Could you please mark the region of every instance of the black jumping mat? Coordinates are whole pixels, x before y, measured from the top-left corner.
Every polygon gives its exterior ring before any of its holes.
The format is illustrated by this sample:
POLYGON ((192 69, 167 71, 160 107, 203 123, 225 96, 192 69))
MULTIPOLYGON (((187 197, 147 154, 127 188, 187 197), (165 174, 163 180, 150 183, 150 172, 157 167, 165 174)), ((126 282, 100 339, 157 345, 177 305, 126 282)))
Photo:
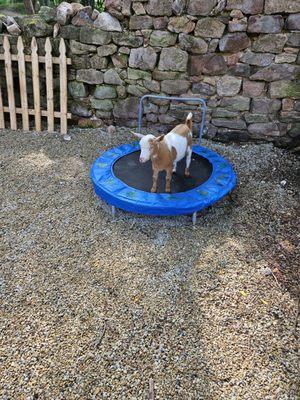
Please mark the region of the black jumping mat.
MULTIPOLYGON (((143 164, 139 162, 140 150, 126 155, 117 160, 114 165, 113 168, 114 175, 129 186, 142 191, 149 192, 151 191, 152 183, 152 167, 151 160, 143 164)), ((192 152, 192 159, 190 167, 190 177, 186 178, 184 175, 185 166, 186 162, 185 158, 177 163, 177 171, 173 174, 171 182, 171 193, 185 192, 199 186, 208 180, 212 173, 212 164, 205 158, 192 152)), ((165 179, 166 175, 165 171, 159 172, 157 193, 165 193, 165 179)))

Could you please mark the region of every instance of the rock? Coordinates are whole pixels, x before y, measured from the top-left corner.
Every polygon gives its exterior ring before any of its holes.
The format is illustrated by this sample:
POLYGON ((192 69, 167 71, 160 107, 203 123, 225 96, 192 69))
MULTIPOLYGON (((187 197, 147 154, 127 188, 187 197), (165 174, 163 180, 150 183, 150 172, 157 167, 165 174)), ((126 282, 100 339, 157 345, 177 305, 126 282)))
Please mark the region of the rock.
POLYGON ((264 2, 264 0, 227 0, 227 4, 226 9, 229 10, 240 10, 245 14, 259 14, 263 12, 264 2))
POLYGON ((239 53, 228 54, 224 55, 224 57, 225 61, 228 66, 236 65, 240 59, 243 53, 244 52, 237 52, 239 53))
POLYGON ((300 67, 288 64, 271 64, 271 65, 260 70, 254 74, 250 76, 251 81, 252 80, 263 80, 268 82, 285 79, 295 79, 298 73, 299 75, 300 67))
POLYGON ((295 14, 289 15, 287 19, 286 20, 286 29, 291 30, 300 30, 300 12, 299 14, 295 14))
POLYGON ((281 106, 281 101, 277 99, 261 98, 257 98, 259 99, 253 99, 252 104, 252 112, 254 113, 267 115, 269 114, 273 114, 280 110, 281 106))
POLYGON ((153 27, 153 18, 149 16, 141 16, 135 15, 131 17, 129 23, 129 27, 131 30, 150 29, 153 27))
POLYGON ((175 45, 175 44, 177 40, 177 35, 173 33, 166 31, 154 30, 156 31, 153 31, 150 37, 150 46, 157 47, 166 47, 175 45))
POLYGON ((129 62, 129 66, 135 68, 146 70, 153 70, 156 64, 157 56, 157 55, 154 49, 150 47, 145 48, 133 49, 132 49, 130 53, 129 62))
POLYGON ((277 53, 281 53, 284 46, 287 41, 288 37, 287 34, 268 34, 260 36, 252 43, 252 50, 256 52, 264 52, 277 53))
POLYGON ((219 46, 220 51, 225 52, 237 52, 241 50, 246 49, 250 44, 251 43, 249 38, 246 34, 241 32, 242 33, 230 33, 225 35, 220 39, 219 46))
POLYGON ((159 111, 159 107, 156 105, 150 102, 145 102, 147 103, 144 103, 143 109, 144 113, 149 114, 149 113, 153 113, 157 114, 159 111))
POLYGON ((188 90, 191 84, 187 81, 181 80, 166 80, 161 82, 161 90, 165 93, 172 95, 178 95, 182 94, 187 93, 188 90))
POLYGON ((112 99, 117 97, 117 95, 115 87, 101 84, 103 85, 97 85, 93 94, 93 96, 97 99, 112 99))
POLYGON ((145 15, 146 13, 145 9, 142 3, 138 2, 139 3, 134 2, 132 6, 133 10, 136 15, 145 15))
POLYGON ((70 101, 70 110, 72 114, 83 117, 89 117, 93 114, 92 113, 89 107, 89 100, 87 99, 77 99, 79 100, 70 101))
POLYGON ((300 46, 300 33, 293 33, 289 35, 288 39, 286 44, 289 46, 299 48, 300 46))
POLYGON ((282 111, 292 111, 294 109, 295 101, 293 99, 287 98, 283 98, 282 101, 282 111))
POLYGON ((111 56, 111 61, 112 59, 113 65, 117 68, 127 68, 128 64, 128 57, 126 54, 122 54, 118 53, 111 56))
POLYGON ((242 11, 238 9, 233 9, 230 13, 230 17, 237 19, 243 19, 244 17, 244 15, 242 11))
POLYGON ((26 36, 30 38, 35 37, 43 37, 52 36, 53 32, 53 26, 45 22, 41 17, 37 16, 31 16, 27 17, 19 18, 18 21, 24 36, 26 36))
POLYGON ((84 118, 80 118, 78 122, 78 126, 81 128, 93 128, 91 129, 99 128, 103 126, 103 122, 102 120, 95 117, 93 118, 88 118, 90 119, 84 118))
POLYGON ((214 18, 206 17, 208 18, 203 18, 198 20, 195 31, 195 36, 199 36, 209 38, 221 38, 223 34, 225 28, 225 24, 223 24, 218 18, 214 18))
POLYGON ((195 23, 185 16, 180 16, 182 17, 174 17, 170 18, 168 26, 168 30, 172 32, 181 33, 190 33, 194 30, 195 26, 195 23))
POLYGON ((128 79, 134 80, 138 80, 142 79, 151 80, 151 73, 149 72, 138 69, 127 68, 127 73, 128 79))
POLYGON ((255 65, 264 67, 269 65, 274 61, 275 55, 270 53, 255 53, 249 50, 246 50, 243 54, 241 58, 241 62, 247 63, 251 65, 255 65))
POLYGON ((269 122, 267 115, 263 114, 246 113, 245 115, 244 113, 244 117, 247 124, 263 122, 269 122))
POLYGON ((249 20, 248 21, 248 26, 247 31, 253 33, 277 33, 281 32, 282 29, 284 24, 283 18, 280 14, 275 16, 250 16, 249 20))
POLYGON ((161 70, 182 71, 187 71, 188 54, 184 51, 180 49, 173 47, 171 48, 164 48, 162 49, 159 61, 158 69, 161 70))
POLYGON ((97 53, 98 55, 103 57, 106 56, 116 53, 117 49, 117 46, 114 44, 110 44, 108 45, 104 45, 97 48, 97 53))
POLYGON ((99 84, 103 83, 103 73, 94 69, 81 69, 77 71, 76 77, 77 81, 82 82, 84 82, 90 84, 99 84))
POLYGON ((248 127, 248 131, 250 134, 252 138, 258 139, 262 139, 267 136, 277 137, 281 135, 279 128, 277 123, 273 122, 269 122, 267 123, 258 123, 250 124, 248 127))
POLYGON ((63 136, 63 140, 69 142, 67 141, 71 141, 71 136, 67 134, 64 134, 63 136))
POLYGON ((57 23, 55 23, 53 27, 53 38, 56 38, 58 36, 60 29, 60 25, 57 23))
POLYGON ((159 93, 160 91, 160 83, 154 80, 144 80, 143 83, 145 88, 149 90, 151 92, 159 93))
POLYGON ((107 12, 104 12, 100 13, 96 20, 94 22, 94 26, 99 28, 105 31, 107 31, 112 32, 110 31, 122 32, 122 29, 119 21, 114 17, 108 13, 107 12))
POLYGON ((192 86, 192 93, 201 95, 202 96, 211 96, 215 94, 216 93, 216 89, 214 86, 207 83, 201 82, 197 83, 194 83, 192 86))
POLYGON ((129 55, 130 53, 130 49, 129 47, 121 46, 119 49, 119 53, 121 53, 129 55))
POLYGON ((121 99, 126 98, 127 94, 126 87, 124 86, 118 86, 116 88, 117 90, 117 94, 119 99, 121 99))
POLYGON ((186 0, 174 0, 172 3, 172 10, 173 14, 177 15, 181 15, 184 11, 186 4, 186 0))
POLYGON ((115 126, 111 125, 107 127, 107 132, 110 134, 115 134, 116 133, 116 129, 115 126))
POLYGON ((202 74, 211 75, 216 75, 225 74, 227 70, 227 66, 223 56, 218 54, 208 54, 201 56, 190 56, 190 71, 191 75, 198 75, 202 74))
POLYGON ((72 17, 79 11, 85 7, 81 4, 76 2, 73 2, 69 5, 71 5, 71 17, 72 17))
POLYGON ((300 12, 300 1, 298 0, 265 0, 265 12, 266 14, 287 13, 295 13, 300 12))
POLYGON ((235 76, 244 77, 249 77, 251 72, 250 67, 248 64, 238 63, 237 64, 230 66, 228 70, 228 73, 235 76))
POLYGON ((199 38, 195 38, 194 36, 182 33, 179 36, 179 45, 181 49, 189 52, 193 54, 204 54, 208 51, 208 46, 204 39, 199 38))
POLYGON ((172 15, 172 0, 149 0, 149 2, 146 8, 146 10, 149 15, 158 16, 168 16, 172 15))
POLYGON ((59 33, 60 37, 71 40, 70 39, 74 40, 79 41, 80 28, 76 27, 72 25, 68 25, 64 26, 60 26, 60 27, 59 33))
POLYGON ((280 53, 282 54, 277 54, 275 57, 275 63, 292 63, 296 62, 297 58, 297 54, 287 53, 280 53))
POLYGON ((91 18, 94 22, 96 20, 100 13, 98 10, 94 9, 91 16, 91 18))
POLYGON ((91 64, 89 55, 80 55, 82 56, 74 55, 72 52, 71 56, 72 62, 72 67, 76 69, 87 69, 91 67, 91 64))
POLYGON ((245 129, 247 128, 246 124, 244 120, 237 118, 239 119, 217 118, 213 118, 212 121, 211 121, 214 126, 227 128, 232 129, 245 129))
POLYGON ((77 13, 72 19, 71 23, 75 26, 79 26, 92 25, 94 22, 91 17, 93 12, 91 7, 87 6, 78 11, 77 13))
POLYGON ((73 12, 72 5, 66 2, 62 2, 57 6, 56 11, 56 21, 61 25, 66 25, 69 21, 73 12))
POLYGON ((234 19, 231 21, 229 21, 229 23, 228 28, 229 32, 242 32, 247 30, 248 23, 247 18, 242 18, 240 19, 234 19))
POLYGON ((110 43, 111 39, 111 35, 110 33, 94 27, 82 27, 80 30, 80 42, 88 44, 103 45, 110 43))
POLYGON ((300 98, 300 81, 293 81, 293 82, 285 80, 281 80, 281 81, 272 82, 270 85, 270 97, 273 98, 281 98, 288 97, 292 99, 296 99, 300 98))
POLYGON ((68 92, 72 98, 83 98, 87 96, 87 91, 83 83, 81 82, 72 81, 68 83, 68 92))
POLYGON ((174 123, 176 120, 177 119, 172 116, 165 114, 160 114, 158 118, 159 118, 159 122, 163 124, 174 124, 174 123))
POLYGON ((107 58, 98 56, 97 54, 89 59, 90 66, 91 68, 99 70, 100 69, 106 68, 108 63, 107 58))
POLYGON ((17 36, 21 35, 22 32, 20 28, 17 23, 14 23, 6 27, 7 31, 10 35, 17 36))
POLYGON ((118 100, 115 105, 114 107, 113 114, 115 118, 120 119, 137 119, 137 113, 139 101, 139 99, 135 97, 129 97, 124 100, 118 100))
POLYGON ((167 17, 158 17, 153 20, 153 23, 154 29, 158 29, 161 30, 166 28, 168 24, 169 20, 167 17))
POLYGON ((123 82, 119 75, 115 69, 108 69, 104 74, 104 82, 107 84, 117 85, 121 85, 123 82))
POLYGON ((264 82, 260 82, 254 81, 244 80, 243 83, 243 95, 246 96, 251 97, 253 98, 258 97, 262 94, 264 90, 265 84, 264 82))
POLYGON ((146 116, 146 120, 150 122, 154 123, 158 121, 158 118, 156 114, 147 114, 146 116))
POLYGON ((215 52, 219 44, 219 40, 217 39, 211 39, 209 42, 208 52, 215 52))
POLYGON ((112 35, 112 39, 114 43, 120 46, 137 47, 139 47, 143 45, 143 38, 141 37, 136 36, 132 33, 128 31, 126 31, 122 33, 113 33, 112 35))
POLYGON ((181 79, 186 77, 186 75, 180 72, 167 71, 162 71, 155 69, 152 74, 153 75, 153 79, 161 81, 163 80, 176 79, 181 79))
POLYGON ((266 276, 271 275, 272 275, 272 271, 269 267, 265 267, 267 268, 264 268, 261 270, 262 274, 266 276))
POLYGON ((70 40, 70 50, 73 54, 78 55, 82 55, 96 52, 97 49, 96 46, 86 44, 78 42, 74 40, 70 40))
POLYGON ((217 133, 214 138, 219 141, 222 142, 228 143, 229 142, 248 142, 250 139, 248 132, 245 130, 234 130, 226 128, 220 128, 219 126, 217 133))
POLYGON ((187 13, 191 15, 204 16, 205 16, 209 15, 218 2, 218 0, 209 0, 211 1, 203 0, 189 0, 188 4, 187 13))
POLYGON ((217 94, 220 96, 233 96, 238 94, 240 90, 242 82, 242 79, 240 78, 235 77, 231 76, 223 76, 218 80, 217 85, 217 94))
POLYGON ((38 14, 46 23, 56 22, 56 14, 57 12, 55 8, 45 6, 41 6, 39 11, 38 14))
POLYGON ((238 116, 239 114, 238 112, 230 111, 223 108, 219 108, 219 107, 212 110, 212 117, 215 118, 234 118, 238 116))
POLYGON ((94 98, 91 98, 90 103, 92 108, 95 109, 103 111, 109 111, 113 109, 113 104, 111 100, 106 99, 102 100, 94 98))
POLYGON ((250 98, 242 96, 236 96, 234 97, 225 97, 221 99, 221 104, 220 102, 221 107, 228 108, 229 110, 238 111, 248 111, 250 108, 250 98))
POLYGON ((148 92, 147 89, 140 85, 136 85, 132 84, 127 86, 127 90, 128 94, 138 97, 141 97, 148 92))

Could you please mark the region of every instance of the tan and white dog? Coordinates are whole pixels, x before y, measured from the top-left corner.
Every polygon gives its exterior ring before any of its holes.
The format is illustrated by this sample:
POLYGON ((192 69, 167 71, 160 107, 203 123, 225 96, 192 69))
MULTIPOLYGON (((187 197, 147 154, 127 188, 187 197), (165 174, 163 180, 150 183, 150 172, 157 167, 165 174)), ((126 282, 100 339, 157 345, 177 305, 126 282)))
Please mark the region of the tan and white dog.
POLYGON ((172 172, 176 172, 177 162, 181 160, 186 156, 186 161, 185 176, 189 177, 189 169, 191 161, 192 149, 192 120, 193 114, 189 113, 184 124, 179 124, 166 135, 162 135, 156 138, 153 134, 143 135, 139 133, 132 133, 137 137, 141 139, 140 142, 141 151, 140 158, 140 162, 144 163, 151 159, 153 172, 153 184, 150 192, 156 192, 157 188, 157 180, 159 172, 165 170, 166 172, 166 192, 170 192, 170 184, 172 176, 172 172))

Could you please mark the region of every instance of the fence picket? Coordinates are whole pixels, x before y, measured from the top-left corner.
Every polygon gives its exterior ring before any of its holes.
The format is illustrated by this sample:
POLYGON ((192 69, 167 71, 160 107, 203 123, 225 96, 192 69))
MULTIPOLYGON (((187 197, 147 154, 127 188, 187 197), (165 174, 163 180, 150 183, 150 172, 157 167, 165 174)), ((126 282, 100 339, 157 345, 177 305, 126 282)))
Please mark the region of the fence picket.
POLYGON ((67 131, 67 69, 66 48, 64 40, 64 39, 61 38, 59 47, 60 57, 60 103, 61 125, 61 133, 66 135, 67 131))
POLYGON ((21 37, 19 35, 17 43, 18 55, 18 64, 19 78, 20 88, 21 100, 22 116, 23 130, 28 131, 29 129, 28 103, 27 98, 26 74, 25 62, 24 53, 24 47, 23 42, 21 37))
POLYGON ((5 129, 4 114, 3 104, 2 99, 1 82, 0 83, 0 129, 5 129))
POLYGON ((34 99, 35 121, 35 127, 36 131, 40 132, 41 130, 41 119, 40 98, 40 94, 39 73, 39 63, 37 51, 38 50, 37 45, 36 39, 37 38, 33 37, 31 43, 31 49, 32 55, 31 53, 32 61, 32 71, 33 89, 34 99))
POLYGON ((17 129, 17 122, 16 118, 15 105, 14 88, 13 81, 12 66, 10 50, 10 44, 7 36, 5 34, 3 42, 4 53, 5 63, 6 79, 7 87, 8 99, 10 118, 10 127, 13 131, 17 129))
POLYGON ((47 113, 48 131, 53 133, 54 129, 54 113, 53 90, 53 74, 52 51, 52 47, 51 43, 50 38, 46 38, 45 49, 45 57, 46 77, 47 99, 47 113))

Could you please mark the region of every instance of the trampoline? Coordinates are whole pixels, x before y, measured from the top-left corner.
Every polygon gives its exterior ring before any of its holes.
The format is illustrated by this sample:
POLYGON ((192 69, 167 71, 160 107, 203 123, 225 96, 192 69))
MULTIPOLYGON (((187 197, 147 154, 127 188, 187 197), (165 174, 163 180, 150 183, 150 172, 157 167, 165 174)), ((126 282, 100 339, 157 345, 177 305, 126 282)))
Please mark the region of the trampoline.
MULTIPOLYGON (((94 163, 91 169, 91 177, 95 192, 100 198, 112 206, 112 212, 115 213, 115 209, 119 208, 123 210, 147 215, 168 216, 188 214, 193 214, 193 219, 195 223, 196 212, 201 210, 213 204, 232 191, 236 184, 236 175, 230 163, 214 151, 199 145, 193 146, 192 160, 190 168, 190 178, 184 177, 185 158, 177 164, 177 171, 173 174, 171 182, 171 193, 165 193, 165 172, 159 173, 157 193, 151 193, 152 179, 152 168, 151 161, 141 164, 139 160, 140 147, 138 141, 110 149, 102 154, 94 163)), ((139 133, 141 129, 141 125, 143 101, 147 98, 155 98, 185 101, 196 101, 200 104, 202 115, 199 138, 200 145, 204 126, 206 107, 205 101, 201 99, 146 95, 141 98, 139 106, 139 133)))

